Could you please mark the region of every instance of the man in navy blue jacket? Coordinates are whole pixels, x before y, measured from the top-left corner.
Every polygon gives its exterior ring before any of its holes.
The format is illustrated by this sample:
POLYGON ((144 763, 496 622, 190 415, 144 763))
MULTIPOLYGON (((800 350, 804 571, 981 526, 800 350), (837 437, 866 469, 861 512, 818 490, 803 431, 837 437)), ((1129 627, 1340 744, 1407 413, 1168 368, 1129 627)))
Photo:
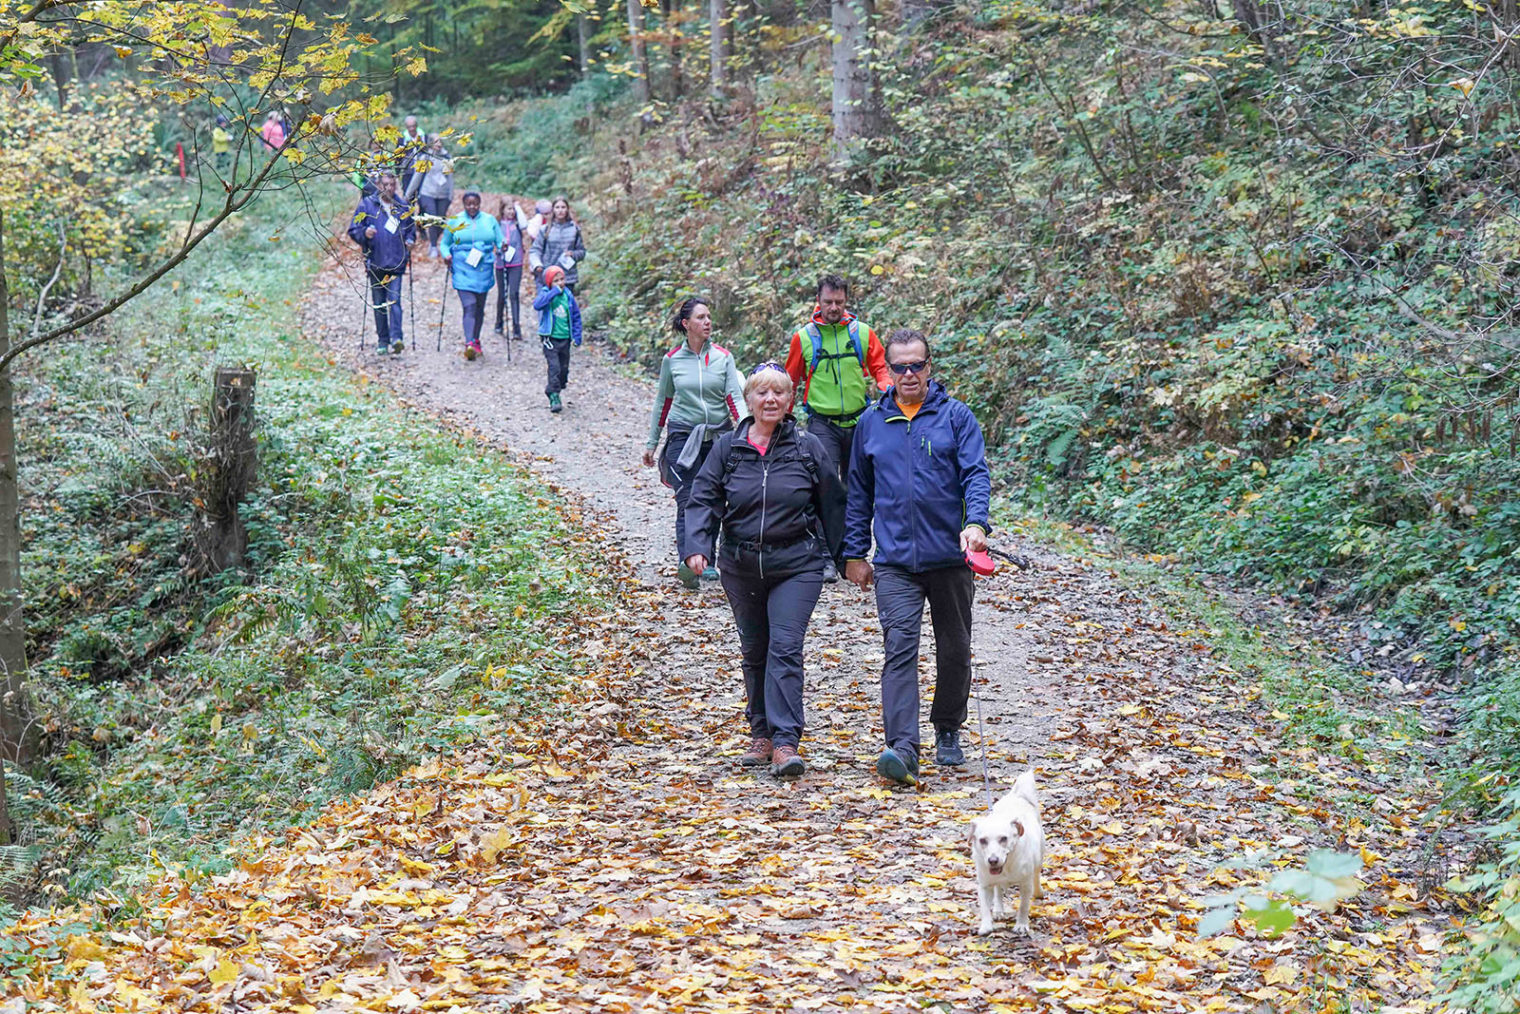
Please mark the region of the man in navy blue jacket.
POLYGON ((375 314, 379 354, 399 353, 403 350, 402 276, 409 266, 411 249, 416 237, 413 209, 406 200, 397 195, 396 176, 388 170, 381 173, 376 181, 377 191, 361 200, 351 220, 347 233, 364 251, 370 304, 375 314))
POLYGON ((896 384, 859 418, 851 457, 843 550, 847 578, 864 590, 874 582, 885 651, 881 690, 886 747, 877 762, 878 774, 903 784, 915 784, 919 765, 919 701, 917 665, 925 600, 929 603, 936 640, 936 682, 930 717, 936 731, 936 762, 945 766, 965 763, 958 732, 965 719, 971 683, 971 622, 974 579, 964 554, 985 549, 989 531, 990 481, 982 432, 971 410, 930 379, 930 352, 927 337, 916 330, 898 329, 885 339, 886 361, 896 384), (876 547, 874 565, 866 561, 874 528, 876 547))

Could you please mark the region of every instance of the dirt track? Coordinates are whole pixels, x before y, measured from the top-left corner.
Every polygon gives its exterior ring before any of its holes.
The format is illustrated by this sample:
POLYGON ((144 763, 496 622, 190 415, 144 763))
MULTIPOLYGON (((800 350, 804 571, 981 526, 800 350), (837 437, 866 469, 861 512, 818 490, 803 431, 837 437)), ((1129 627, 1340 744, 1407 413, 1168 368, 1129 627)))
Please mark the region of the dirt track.
MULTIPOLYGON (((516 937, 552 956, 568 946, 581 958, 538 965, 535 998, 571 1009, 676 1009, 719 1009, 718 999, 773 1009, 844 1004, 890 1010, 921 999, 952 998, 958 1010, 1010 1007, 1196 1010, 1219 998, 1232 1010, 1309 998, 1311 978, 1263 980, 1274 962, 1310 959, 1253 936, 1193 940, 1198 899, 1231 880, 1210 876, 1217 865, 1263 843, 1286 842, 1289 856, 1319 845, 1359 846, 1388 856, 1403 839, 1389 826, 1362 827, 1320 804, 1273 792, 1274 774, 1256 766, 1277 748, 1250 684, 1211 652, 1208 632, 1169 617, 1100 570, 999 531, 994 543, 1027 554, 1034 566, 979 582, 974 640, 977 692, 986 716, 988 770, 996 791, 1029 763, 1040 768, 1050 846, 1046 899, 1035 906, 1033 943, 1015 941, 1004 928, 986 941, 975 938, 972 881, 963 843, 964 821, 983 807, 975 706, 968 727, 970 764, 958 773, 926 766, 923 792, 889 791, 871 771, 881 737, 875 689, 882 651, 871 597, 843 583, 824 590, 807 646, 808 775, 795 785, 740 771, 732 761, 745 742, 736 634, 719 588, 687 592, 675 585, 671 502, 654 471, 640 464, 653 385, 621 373, 594 344, 576 351, 562 415, 547 412, 543 359, 533 339, 508 347, 486 329, 484 359, 467 363, 459 354, 457 302, 446 304, 443 353, 434 352, 443 266, 425 260, 414 278, 420 331, 401 358, 357 351, 360 323, 352 262, 325 271, 305 308, 305 330, 334 356, 430 412, 520 455, 537 474, 585 502, 597 533, 634 566, 627 624, 649 635, 648 667, 617 691, 630 712, 623 734, 568 786, 546 777, 529 786, 560 813, 587 813, 612 847, 591 866, 560 820, 520 829, 521 904, 573 895, 569 918, 518 908, 479 909, 477 931, 516 937), (726 934, 740 942, 703 951, 700 986, 679 940, 687 933, 726 934), (685 870, 680 883, 634 870, 685 870), (638 969, 633 989, 619 953, 638 969)), ((1426 981, 1435 957, 1415 943, 1430 933, 1406 883, 1415 873, 1392 863, 1378 871, 1366 908, 1398 904, 1364 957, 1315 958, 1317 971, 1385 1003, 1408 1002, 1409 984, 1386 977, 1392 963, 1426 981)), ((1326 781, 1376 792, 1380 785, 1337 758, 1324 758, 1326 781)), ((932 639, 925 626, 925 710, 932 685, 932 639)), ((461 891, 474 880, 464 872, 438 886, 461 891)))

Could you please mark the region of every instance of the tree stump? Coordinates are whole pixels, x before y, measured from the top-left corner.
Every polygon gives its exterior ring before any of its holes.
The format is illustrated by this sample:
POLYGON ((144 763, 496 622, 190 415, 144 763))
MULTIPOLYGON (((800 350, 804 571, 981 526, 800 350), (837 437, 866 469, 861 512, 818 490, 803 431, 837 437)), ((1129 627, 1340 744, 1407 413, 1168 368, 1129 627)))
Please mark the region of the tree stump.
POLYGON ((203 572, 214 573, 242 565, 247 546, 247 533, 239 511, 256 475, 257 451, 254 435, 255 417, 254 405, 256 374, 246 368, 219 368, 215 375, 211 408, 209 442, 206 449, 200 509, 202 515, 196 542, 203 572))

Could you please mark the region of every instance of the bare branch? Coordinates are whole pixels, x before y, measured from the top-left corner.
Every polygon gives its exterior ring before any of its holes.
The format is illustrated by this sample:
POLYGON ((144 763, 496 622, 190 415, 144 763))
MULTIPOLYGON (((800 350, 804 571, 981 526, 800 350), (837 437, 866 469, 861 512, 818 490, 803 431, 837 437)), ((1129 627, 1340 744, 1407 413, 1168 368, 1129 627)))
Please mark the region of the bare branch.
POLYGON ((31 336, 36 336, 41 326, 41 322, 45 307, 45 301, 48 294, 61 275, 66 245, 66 232, 62 222, 58 220, 57 225, 60 242, 60 247, 57 262, 51 277, 39 292, 31 332, 31 336))

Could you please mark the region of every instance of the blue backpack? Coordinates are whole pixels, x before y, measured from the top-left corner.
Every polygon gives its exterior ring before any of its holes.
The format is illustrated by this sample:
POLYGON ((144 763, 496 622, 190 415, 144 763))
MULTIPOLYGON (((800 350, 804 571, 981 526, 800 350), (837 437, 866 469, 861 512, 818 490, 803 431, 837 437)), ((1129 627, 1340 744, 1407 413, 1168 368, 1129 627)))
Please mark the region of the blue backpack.
MULTIPOLYGON (((809 368, 809 378, 815 372, 822 358, 835 359, 845 358, 845 354, 824 354, 822 347, 821 330, 815 322, 811 322, 806 326, 805 331, 811 342, 812 350, 809 368)), ((865 354, 859 340, 859 322, 852 319, 847 326, 847 339, 860 367, 864 371, 866 359, 865 354)))

